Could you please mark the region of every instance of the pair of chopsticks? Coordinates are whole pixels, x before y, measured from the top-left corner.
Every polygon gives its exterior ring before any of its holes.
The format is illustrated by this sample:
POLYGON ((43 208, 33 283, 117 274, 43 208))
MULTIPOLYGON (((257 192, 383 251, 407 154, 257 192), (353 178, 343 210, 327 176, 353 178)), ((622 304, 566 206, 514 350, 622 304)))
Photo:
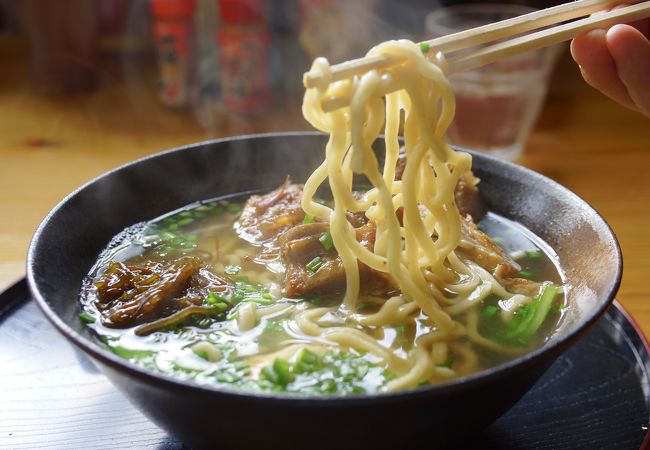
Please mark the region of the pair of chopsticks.
MULTIPOLYGON (((626 0, 631 6, 603 12, 620 2, 609 0, 579 0, 560 5, 502 21, 466 30, 420 43, 420 47, 429 52, 440 52, 445 56, 448 74, 466 71, 524 52, 550 46, 573 38, 586 31, 619 23, 627 23, 650 17, 650 1, 626 0), (474 51, 470 50, 477 46, 483 46, 474 51), (494 40, 498 42, 485 46, 494 40), (599 13, 588 17, 583 17, 595 13, 599 13)), ((331 67, 330 82, 338 81, 360 75, 371 70, 385 69, 402 62, 396 58, 379 55, 351 60, 331 67)), ((349 105, 349 98, 333 97, 322 102, 323 111, 331 111, 349 105)), ((316 87, 324 76, 318 71, 304 73, 303 83, 306 88, 316 87)), ((389 85, 385 93, 391 92, 399 87, 389 85)))

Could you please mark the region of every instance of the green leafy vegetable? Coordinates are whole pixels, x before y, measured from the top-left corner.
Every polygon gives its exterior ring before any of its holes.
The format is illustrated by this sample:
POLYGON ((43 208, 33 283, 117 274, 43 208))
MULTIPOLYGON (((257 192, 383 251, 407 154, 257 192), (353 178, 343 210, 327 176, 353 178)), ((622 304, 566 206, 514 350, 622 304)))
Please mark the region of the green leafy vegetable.
POLYGON ((314 216, 310 214, 305 214, 305 215, 303 219, 303 224, 308 224, 313 222, 314 218, 314 216))
POLYGON ((561 290, 561 287, 551 284, 547 284, 543 288, 540 294, 530 303, 517 310, 513 318, 507 324, 505 332, 499 337, 504 341, 509 341, 515 344, 528 345, 527 339, 536 333, 541 326, 548 315, 552 308, 554 299, 561 290))
POLYGON ((482 312, 485 317, 492 317, 496 315, 499 312, 500 308, 494 305, 489 305, 484 308, 482 312))

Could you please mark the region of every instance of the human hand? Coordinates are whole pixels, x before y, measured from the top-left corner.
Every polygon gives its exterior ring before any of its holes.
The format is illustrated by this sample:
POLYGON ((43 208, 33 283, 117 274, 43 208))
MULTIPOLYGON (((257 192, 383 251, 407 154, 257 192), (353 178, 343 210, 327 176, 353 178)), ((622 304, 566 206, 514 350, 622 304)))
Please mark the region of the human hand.
POLYGON ((625 25, 621 24, 613 26, 607 30, 601 29, 593 30, 574 38, 571 44, 571 54, 580 67, 582 75, 586 82, 617 102, 631 109, 638 111, 650 118, 650 19, 625 25))

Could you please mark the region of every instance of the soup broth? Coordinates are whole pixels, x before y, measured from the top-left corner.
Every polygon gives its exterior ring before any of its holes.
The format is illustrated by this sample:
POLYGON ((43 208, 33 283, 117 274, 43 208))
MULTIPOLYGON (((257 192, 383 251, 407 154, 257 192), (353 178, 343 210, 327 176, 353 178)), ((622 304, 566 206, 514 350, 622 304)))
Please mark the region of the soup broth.
MULTIPOLYGON (((154 220, 130 227, 112 241, 88 276, 81 293, 82 318, 107 349, 137 365, 197 383, 253 391, 339 395, 376 393, 407 369, 407 358, 419 340, 428 339, 436 366, 432 374, 418 381, 420 386, 434 384, 489 368, 543 345, 553 333, 561 319, 565 301, 561 290, 562 276, 552 250, 523 226, 492 213, 485 214, 477 226, 520 266, 517 279, 541 284, 532 302, 514 307, 494 292, 479 300, 473 310, 451 315, 463 325, 474 319, 479 335, 496 346, 479 345, 462 335, 442 346, 435 342, 436 328, 422 311, 414 311, 392 326, 375 326, 354 317, 373 317, 396 292, 383 296, 370 292, 361 293, 356 316, 341 312, 341 294, 286 296, 286 270, 277 241, 254 242, 246 238, 240 215, 248 197, 240 196, 197 203, 154 220), (327 329, 350 328, 373 338, 378 345, 364 348, 328 338, 327 329), (166 305, 147 317, 147 309, 154 301, 167 302, 174 296, 175 306, 166 305), (131 302, 127 313, 114 307, 118 294, 122 306, 131 302), (309 332, 313 325, 326 333, 309 332), (184 274, 189 266, 193 275, 184 274)), ((307 263, 308 277, 320 270, 316 257, 307 263)), ((335 253, 325 231, 318 240, 325 249, 335 253)), ((308 215, 301 222, 310 223, 308 215)), ((455 295, 449 291, 450 303, 455 295)))

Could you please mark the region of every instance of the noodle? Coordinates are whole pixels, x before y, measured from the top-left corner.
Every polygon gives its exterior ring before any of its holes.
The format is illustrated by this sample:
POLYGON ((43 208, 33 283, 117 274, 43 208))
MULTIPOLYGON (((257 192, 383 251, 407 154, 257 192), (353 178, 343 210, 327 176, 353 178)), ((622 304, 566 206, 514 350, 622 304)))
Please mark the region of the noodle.
MULTIPOLYGON (((447 342, 454 336, 465 334, 475 343, 501 351, 512 351, 480 336, 476 327, 477 317, 475 306, 494 291, 506 299, 512 296, 484 269, 464 263, 453 253, 460 241, 460 216, 454 200, 454 188, 462 176, 471 179, 471 155, 452 150, 444 141, 444 134, 453 117, 455 106, 453 93, 442 69, 427 59, 416 44, 406 41, 392 41, 381 44, 370 51, 368 56, 383 55, 406 61, 380 74, 374 70, 353 79, 329 84, 331 70, 326 60, 318 58, 311 69, 320 73, 324 82, 305 92, 303 114, 314 127, 329 134, 325 160, 306 182, 302 204, 307 213, 329 223, 332 239, 345 268, 346 292, 340 312, 365 327, 388 327, 399 323, 418 309, 424 313, 435 330, 435 339, 420 339, 408 358, 410 369, 383 387, 388 391, 416 386, 421 380, 431 376, 446 378, 454 375, 453 369, 437 367, 445 360, 449 351, 447 342), (360 285, 358 260, 376 271, 388 273, 403 296, 389 298, 376 313, 365 315, 357 311, 360 285), (375 251, 369 251, 357 241, 354 229, 346 217, 346 211, 363 211, 376 225, 375 251), (393 182, 398 158, 400 119, 402 111, 404 116, 403 127, 407 160, 401 182, 393 182), (321 110, 322 99, 343 93, 350 93, 350 106, 328 113, 321 110), (360 201, 352 193, 353 174, 363 174, 373 186, 360 201), (318 187, 327 181, 333 195, 333 209, 313 200, 318 187), (383 130, 385 151, 382 169, 371 146, 383 130), (382 88, 389 83, 401 87, 396 91, 383 96, 382 88), (468 314, 467 329, 451 316, 468 314), (395 212, 403 207, 403 224, 399 223, 395 212), (456 294, 453 299, 443 294, 441 287, 456 294)), ((365 349, 385 358, 387 350, 370 341, 369 335, 351 327, 321 329, 311 320, 322 311, 311 310, 300 313, 297 318, 298 326, 308 335, 325 337, 340 344, 365 349)), ((466 357, 467 365, 475 365, 475 358, 466 357)))

